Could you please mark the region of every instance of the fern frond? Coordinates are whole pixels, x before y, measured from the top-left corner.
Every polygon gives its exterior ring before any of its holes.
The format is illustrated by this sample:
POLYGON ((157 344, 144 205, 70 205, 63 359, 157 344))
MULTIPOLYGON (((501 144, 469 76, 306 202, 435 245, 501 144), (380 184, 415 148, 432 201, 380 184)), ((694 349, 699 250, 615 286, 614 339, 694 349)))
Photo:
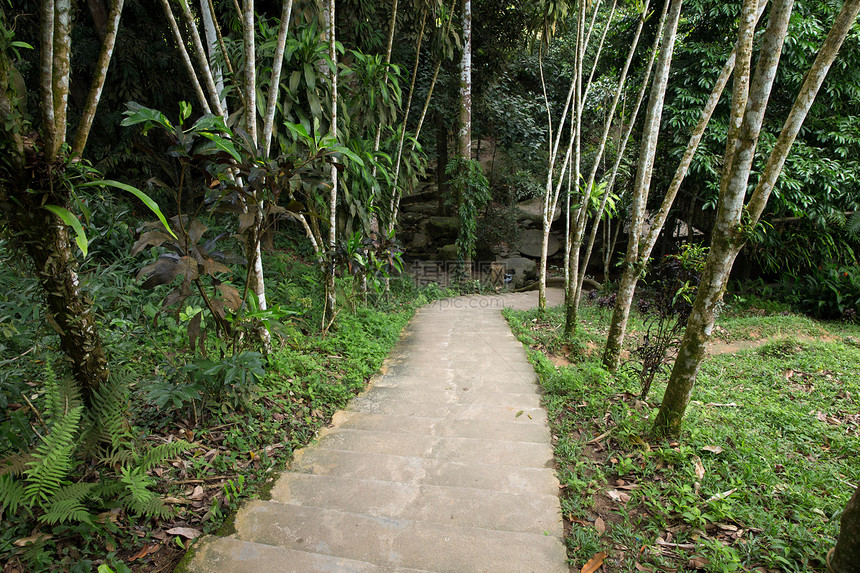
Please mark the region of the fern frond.
POLYGON ((117 466, 131 465, 137 457, 134 451, 129 448, 113 449, 101 449, 97 454, 97 458, 100 464, 112 467, 117 466))
POLYGON ((126 485, 120 481, 110 478, 102 480, 92 492, 92 497, 98 500, 105 501, 117 498, 121 494, 125 491, 126 485))
POLYGON ((121 481, 125 485, 126 493, 120 500, 127 509, 139 515, 150 517, 166 518, 172 515, 172 511, 157 494, 147 488, 155 484, 155 480, 146 474, 141 467, 123 467, 121 481))
POLYGON ((21 476, 27 468, 29 463, 34 459, 31 455, 24 453, 15 453, 4 459, 0 468, 0 476, 8 475, 17 476, 21 476))
POLYGON ((10 474, 0 475, 0 512, 8 512, 12 514, 17 513, 18 508, 27 501, 23 483, 15 478, 10 474))
POLYGON ((28 463, 29 468, 24 471, 27 484, 24 490, 29 500, 34 501, 40 498, 46 501, 61 487, 61 481, 66 478, 73 466, 73 459, 72 455, 76 445, 74 438, 79 428, 83 407, 79 405, 70 410, 65 417, 58 419, 36 449, 33 455, 33 460, 28 463))
POLYGON ((173 509, 169 506, 165 505, 161 497, 153 494, 153 497, 144 502, 133 502, 129 503, 127 509, 129 509, 138 515, 150 518, 166 519, 174 515, 173 509))
POLYGON ((151 477, 145 474, 144 470, 140 467, 123 467, 121 471, 121 481, 125 486, 130 497, 137 502, 144 503, 156 495, 147 488, 155 484, 155 480, 151 477))
POLYGON ((139 467, 145 472, 163 463, 172 458, 176 457, 190 448, 191 444, 183 440, 178 440, 173 442, 161 444, 150 449, 140 460, 139 467))
POLYGON ((92 451, 101 443, 107 443, 113 450, 131 446, 132 437, 126 414, 128 403, 128 387, 125 376, 112 373, 111 378, 97 389, 93 396, 92 405, 87 415, 87 431, 84 439, 88 450, 92 451))
POLYGON ((846 230, 851 237, 855 239, 860 240, 860 211, 855 211, 851 217, 847 221, 845 227, 846 230))
POLYGON ((55 493, 53 498, 45 513, 39 517, 39 521, 52 525, 59 523, 74 522, 83 522, 92 524, 92 516, 83 504, 98 484, 89 482, 80 482, 64 486, 55 493))

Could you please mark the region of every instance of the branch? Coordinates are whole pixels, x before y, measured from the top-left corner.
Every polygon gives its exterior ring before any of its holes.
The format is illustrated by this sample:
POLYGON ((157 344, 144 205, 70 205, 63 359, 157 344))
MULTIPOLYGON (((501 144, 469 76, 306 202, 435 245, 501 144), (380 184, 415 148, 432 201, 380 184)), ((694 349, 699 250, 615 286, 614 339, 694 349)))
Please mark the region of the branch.
POLYGON ((92 82, 84 109, 78 128, 72 149, 74 155, 81 156, 85 147, 92 125, 108 71, 114 48, 123 7, 125 0, 114 0, 111 6, 108 18, 108 25, 97 64, 97 72, 92 82))

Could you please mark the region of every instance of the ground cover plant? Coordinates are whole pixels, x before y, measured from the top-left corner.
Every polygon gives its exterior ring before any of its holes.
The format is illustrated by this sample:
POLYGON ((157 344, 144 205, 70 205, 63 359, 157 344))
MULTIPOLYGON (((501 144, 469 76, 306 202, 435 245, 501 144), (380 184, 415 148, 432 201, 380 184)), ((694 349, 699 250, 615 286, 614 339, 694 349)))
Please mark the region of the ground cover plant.
MULTIPOLYGON (((859 479, 860 423, 860 347, 856 325, 823 323, 777 309, 775 315, 746 300, 726 306, 718 331, 723 338, 739 342, 737 347, 714 346, 700 373, 683 433, 678 441, 654 441, 648 433, 665 387, 666 374, 657 376, 648 402, 639 400, 640 387, 635 368, 621 368, 616 376, 603 369, 597 349, 608 323, 608 311, 593 303, 584 306, 582 327, 570 341, 561 338, 563 310, 554 308, 542 319, 535 312, 505 311, 519 340, 531 348, 530 355, 544 389, 556 453, 568 550, 572 569, 593 571, 602 563, 605 571, 825 571, 827 554, 834 544, 840 514, 859 479)), ((628 352, 640 344, 642 321, 633 320, 628 352)))
POLYGON ((264 496, 275 470, 284 467, 295 449, 307 443, 353 395, 362 390, 390 351, 416 307, 447 292, 437 288, 422 294, 406 279, 392 280, 389 294, 369 297, 368 304, 351 297, 353 277, 340 278, 341 310, 329 331, 319 333, 323 286, 315 262, 303 259, 288 231, 277 240, 279 249, 265 256, 271 286, 270 303, 285 311, 274 332, 273 350, 268 357, 252 350, 220 355, 217 339, 197 340, 196 353, 188 338, 188 324, 199 311, 199 302, 192 298, 172 315, 154 319, 165 292, 142 289, 133 278, 136 261, 128 257, 105 263, 90 260, 80 278, 97 305, 106 348, 110 349, 112 384, 105 388, 92 415, 83 410, 68 377, 50 321, 44 319, 33 293, 36 286, 7 243, 0 244, 2 260, 0 314, 0 397, 7 413, 0 423, 0 507, 0 559, 5 571, 91 571, 102 565, 116 571, 171 571, 192 538, 219 530, 244 498, 264 496), (209 357, 198 354, 205 345, 209 357))

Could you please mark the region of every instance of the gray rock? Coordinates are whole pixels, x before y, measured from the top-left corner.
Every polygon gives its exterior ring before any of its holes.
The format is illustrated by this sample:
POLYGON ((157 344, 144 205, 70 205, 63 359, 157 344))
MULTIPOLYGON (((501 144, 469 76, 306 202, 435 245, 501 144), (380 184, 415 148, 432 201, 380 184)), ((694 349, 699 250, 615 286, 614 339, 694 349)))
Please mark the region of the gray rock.
POLYGON ((448 244, 438 249, 437 253, 441 260, 456 260, 458 255, 457 245, 453 244, 448 244))
POLYGON ((415 249, 423 249, 429 245, 429 238, 424 233, 418 232, 414 234, 414 235, 410 244, 411 247, 415 249))
MULTIPOLYGON (((538 225, 542 225, 543 217, 544 201, 544 197, 538 197, 520 202, 516 205, 521 212, 519 219, 530 221, 538 225)), ((559 220, 561 213, 561 209, 558 205, 553 216, 553 221, 559 220)))
POLYGON ((428 232, 433 239, 437 239, 445 237, 456 238, 458 232, 459 226, 457 218, 453 217, 432 217, 429 219, 428 232))
MULTIPOLYGON (((530 257, 540 257, 542 248, 543 234, 542 230, 533 229, 521 231, 518 246, 519 251, 523 254, 530 257)), ((559 251, 560 245, 557 238, 550 234, 549 239, 547 256, 551 256, 559 251)))
POLYGON ((528 281, 536 279, 537 264, 534 260, 524 257, 513 257, 501 260, 506 266, 506 273, 513 276, 511 283, 512 288, 518 288, 522 286, 528 281))

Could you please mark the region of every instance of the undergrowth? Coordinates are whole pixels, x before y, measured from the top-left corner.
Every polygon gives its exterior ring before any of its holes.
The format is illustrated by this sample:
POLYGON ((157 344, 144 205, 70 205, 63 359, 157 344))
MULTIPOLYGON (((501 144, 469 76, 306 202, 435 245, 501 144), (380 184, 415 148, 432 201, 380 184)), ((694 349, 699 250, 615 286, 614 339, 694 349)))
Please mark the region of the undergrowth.
POLYGON ((706 359, 699 374, 680 441, 658 442, 649 437, 650 425, 665 388, 665 377, 655 386, 652 402, 637 400, 637 381, 622 374, 614 377, 600 366, 599 351, 574 353, 571 366, 557 366, 549 360, 558 348, 590 348, 605 335, 604 311, 585 305, 583 324, 573 341, 560 339, 561 314, 553 309, 541 320, 535 312, 505 311, 515 333, 526 346, 543 385, 555 447, 569 557, 577 570, 592 558, 603 556, 606 571, 825 571, 825 555, 834 544, 840 513, 860 478, 860 413, 860 350, 857 328, 776 314, 744 319, 727 312, 720 324, 728 339, 774 337, 762 346, 706 359))
POLYGON ((355 299, 350 276, 338 280, 338 316, 327 333, 320 332, 322 282, 314 263, 306 263, 301 250, 290 243, 265 258, 269 302, 284 310, 284 319, 273 327, 276 342, 269 357, 248 350, 225 356, 213 336, 194 347, 188 344, 188 323, 197 311, 192 301, 173 315, 153 320, 165 293, 141 290, 133 279, 130 258, 86 265, 81 275, 82 286, 94 300, 100 319, 100 330, 116 380, 115 391, 106 393, 104 408, 94 413, 82 410, 58 351, 59 341, 42 315, 37 286, 7 247, 0 243, 3 264, 0 275, 0 403, 6 411, 0 429, 0 562, 22 571, 92 571, 101 566, 117 571, 170 570, 195 536, 217 531, 245 498, 265 496, 273 480, 273 472, 285 466, 295 449, 307 443, 351 397, 362 390, 390 351, 417 306, 453 293, 436 287, 419 292, 409 279, 392 279, 390 293, 371 293, 366 303, 355 299), (198 354, 204 346, 210 350, 207 358, 198 354))

